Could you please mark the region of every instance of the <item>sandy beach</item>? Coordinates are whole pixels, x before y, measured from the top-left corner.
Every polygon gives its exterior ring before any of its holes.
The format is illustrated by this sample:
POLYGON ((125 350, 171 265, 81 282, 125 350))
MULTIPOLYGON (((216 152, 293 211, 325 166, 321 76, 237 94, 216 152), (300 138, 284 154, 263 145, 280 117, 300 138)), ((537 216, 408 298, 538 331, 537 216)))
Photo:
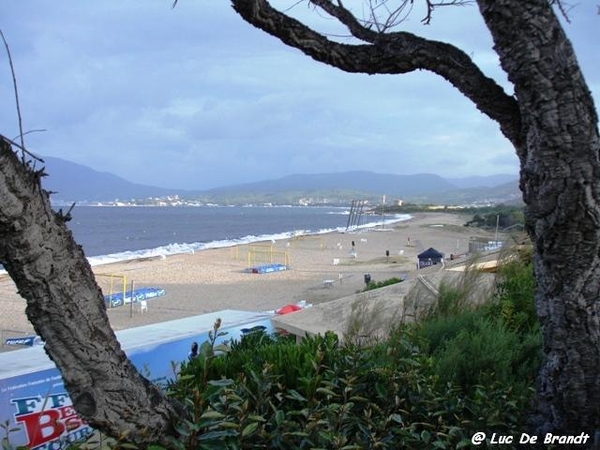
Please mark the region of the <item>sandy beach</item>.
MULTIPOLYGON (((416 269, 417 254, 431 247, 447 255, 465 253, 470 239, 476 237, 494 239, 494 233, 463 226, 472 216, 433 212, 412 214, 413 219, 383 228, 344 233, 337 232, 226 248, 205 250, 191 254, 174 255, 163 259, 136 260, 93 267, 105 295, 109 293, 112 274, 113 291, 119 290, 124 276, 129 290, 132 280, 135 288, 158 287, 165 290, 166 295, 148 301, 148 312, 142 312, 137 304, 108 309, 108 315, 113 329, 117 330, 226 309, 257 311, 274 310, 288 304, 303 300, 309 303, 318 304, 350 295, 364 288, 364 274, 369 273, 373 281, 381 281, 394 277, 406 277, 416 269), (261 274, 247 273, 248 266, 271 262, 286 263, 290 270, 261 274)), ((33 334, 33 328, 25 315, 25 300, 19 296, 11 279, 6 275, 0 275, 0 335, 3 343, 5 338, 33 334)))

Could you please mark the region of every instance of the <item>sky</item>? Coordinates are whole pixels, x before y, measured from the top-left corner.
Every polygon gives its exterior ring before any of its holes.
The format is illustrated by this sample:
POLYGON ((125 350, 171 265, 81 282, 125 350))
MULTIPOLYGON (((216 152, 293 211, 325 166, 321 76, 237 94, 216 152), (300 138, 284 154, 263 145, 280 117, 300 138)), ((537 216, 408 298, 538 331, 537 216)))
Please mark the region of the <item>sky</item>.
MULTIPOLYGON (((315 61, 246 23, 233 11, 228 0, 182 0, 172 9, 172 0, 0 0, 0 27, 9 45, 17 80, 22 120, 26 146, 35 154, 61 158, 114 174, 136 183, 171 188, 197 190, 279 178, 292 174, 313 174, 362 170, 388 174, 434 173, 447 178, 500 174, 518 174, 518 160, 510 143, 501 135, 497 124, 480 113, 474 105, 443 79, 424 71, 401 75, 378 75, 348 74, 315 61)), ((430 25, 420 23, 424 13, 416 8, 402 24, 401 29, 456 45, 471 56, 484 72, 512 93, 476 6, 438 8, 430 25)), ((569 10, 570 24, 564 24, 596 103, 600 104, 600 53, 597 49, 600 22, 597 1, 583 0, 569 10)), ((7 52, 0 52, 0 133, 12 139, 20 134, 7 52)), ((274 0, 271 4, 344 41, 344 30, 302 0, 274 0)), ((361 0, 346 0, 345 5, 362 17, 361 0)))

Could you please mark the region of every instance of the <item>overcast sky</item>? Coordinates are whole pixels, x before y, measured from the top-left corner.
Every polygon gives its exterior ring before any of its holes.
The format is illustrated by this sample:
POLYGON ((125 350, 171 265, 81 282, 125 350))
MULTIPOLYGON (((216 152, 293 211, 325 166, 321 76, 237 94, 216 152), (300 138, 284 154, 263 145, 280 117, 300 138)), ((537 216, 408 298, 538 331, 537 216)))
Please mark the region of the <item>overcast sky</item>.
MULTIPOLYGON (((496 124, 477 111, 475 107, 444 80, 426 72, 392 76, 348 74, 316 62, 242 21, 233 11, 228 0, 181 0, 174 10, 170 0, 0 0, 0 26, 10 46, 17 77, 24 130, 46 129, 26 136, 26 145, 37 154, 62 158, 141 183, 163 187, 199 189, 277 178, 296 173, 323 173, 359 170, 396 174, 435 173, 445 177, 518 173, 518 162, 510 143, 502 137, 496 124)), ((439 8, 430 26, 421 25, 422 12, 414 11, 402 29, 455 44, 471 55, 484 72, 512 91, 501 71, 488 34, 475 6, 439 8)), ((596 1, 584 0, 570 11, 571 24, 565 25, 597 105, 600 101, 600 53, 598 49, 600 22, 596 1)), ((0 133, 12 138, 19 134, 10 70, 4 50, 0 54, 0 133)), ((338 31, 331 22, 301 2, 291 11, 332 34, 338 31)), ((299 2, 291 0, 271 2, 282 9, 299 2)), ((346 5, 354 5, 361 15, 360 0, 346 0, 346 5)))

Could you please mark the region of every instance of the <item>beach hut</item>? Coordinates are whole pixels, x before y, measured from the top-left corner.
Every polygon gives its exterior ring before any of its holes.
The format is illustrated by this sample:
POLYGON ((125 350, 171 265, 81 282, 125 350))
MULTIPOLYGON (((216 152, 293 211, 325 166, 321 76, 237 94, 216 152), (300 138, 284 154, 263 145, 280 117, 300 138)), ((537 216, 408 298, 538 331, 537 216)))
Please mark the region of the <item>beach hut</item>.
POLYGON ((443 262, 444 254, 438 251, 433 248, 430 248, 417 255, 418 261, 418 270, 425 267, 429 267, 443 262))

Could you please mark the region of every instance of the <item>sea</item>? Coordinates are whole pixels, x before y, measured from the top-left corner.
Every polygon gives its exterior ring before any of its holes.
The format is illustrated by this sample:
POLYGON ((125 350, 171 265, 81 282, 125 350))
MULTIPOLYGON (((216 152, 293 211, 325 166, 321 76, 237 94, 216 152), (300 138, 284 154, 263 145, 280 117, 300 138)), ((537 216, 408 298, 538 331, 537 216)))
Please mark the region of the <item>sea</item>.
MULTIPOLYGON (((71 212, 72 220, 67 223, 77 242, 82 246, 91 265, 95 265, 148 257, 161 257, 176 254, 193 252, 213 248, 228 247, 262 241, 285 239, 301 235, 316 235, 335 231, 348 232, 350 207, 274 206, 177 206, 173 207, 115 206, 78 206, 71 212)), ((393 215, 363 215, 352 221, 353 229, 364 229, 383 226, 409 219, 409 214, 393 215)))
MULTIPOLYGON (((316 235, 337 231, 342 232, 387 226, 411 218, 408 214, 388 215, 362 215, 349 220, 351 207, 298 206, 130 206, 76 206, 71 213, 72 218, 67 224, 78 244, 82 246, 91 266, 122 261, 152 257, 165 257, 170 255, 195 252, 205 249, 227 247, 255 242, 285 239, 303 235, 316 235)), ((1 265, 0 273, 5 273, 1 265)))

